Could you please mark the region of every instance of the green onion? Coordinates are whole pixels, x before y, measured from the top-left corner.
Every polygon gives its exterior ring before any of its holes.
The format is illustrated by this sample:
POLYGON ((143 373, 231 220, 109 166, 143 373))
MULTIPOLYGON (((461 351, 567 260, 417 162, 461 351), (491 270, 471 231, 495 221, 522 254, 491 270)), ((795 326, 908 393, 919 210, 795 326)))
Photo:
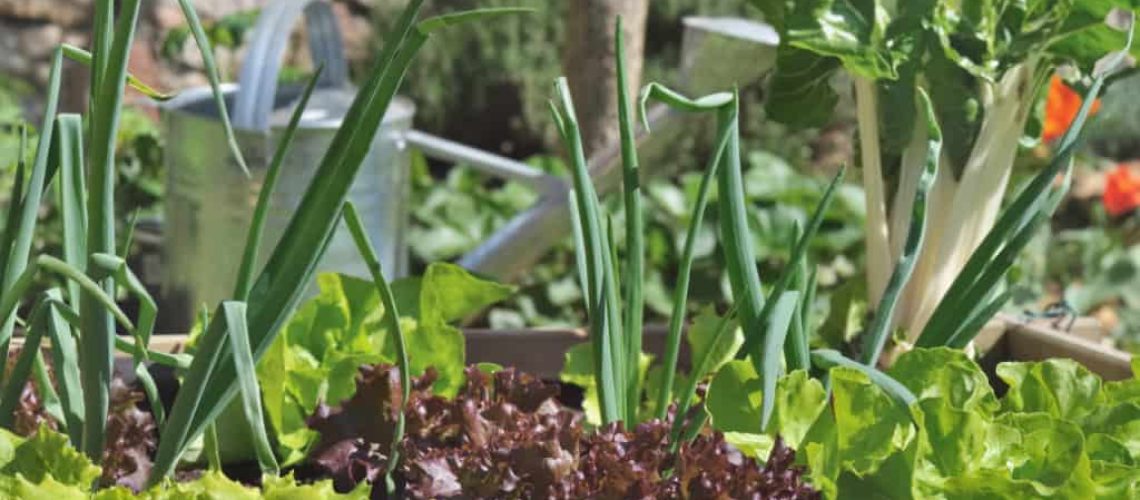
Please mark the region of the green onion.
POLYGON ((243 410, 252 434, 256 457, 263 473, 276 476, 280 471, 264 423, 261 401, 261 393, 256 374, 256 365, 251 354, 246 318, 247 307, 244 302, 228 301, 221 304, 229 336, 230 345, 234 353, 233 360, 238 376, 243 410))
POLYGON ((866 342, 863 352, 863 363, 869 366, 875 366, 886 343, 894 315, 895 308, 902 292, 913 272, 923 245, 926 229, 927 198, 935 180, 941 155, 942 135, 930 100, 925 91, 920 88, 918 94, 927 127, 926 161, 916 183, 910 217, 910 224, 904 246, 876 309, 874 317, 867 330, 866 342))
POLYGON ((624 321, 627 344, 626 359, 630 360, 629 365, 631 386, 627 391, 627 416, 636 415, 640 399, 640 388, 637 383, 643 331, 644 299, 642 288, 644 277, 644 222, 641 196, 640 175, 629 96, 622 23, 619 16, 615 29, 615 55, 616 59, 619 126, 623 172, 622 184, 625 213, 625 229, 627 265, 623 278, 626 284, 625 309, 626 314, 624 321))
POLYGON ((357 247, 369 270, 385 311, 384 320, 386 330, 394 336, 398 368, 401 382, 401 398, 386 469, 386 484, 389 495, 394 494, 395 486, 392 475, 400 461, 400 448, 405 429, 405 406, 411 395, 411 378, 406 343, 403 330, 399 320, 400 316, 394 295, 388 282, 384 275, 381 264, 369 240, 355 208, 351 202, 346 202, 344 209, 344 220, 351 233, 357 247))

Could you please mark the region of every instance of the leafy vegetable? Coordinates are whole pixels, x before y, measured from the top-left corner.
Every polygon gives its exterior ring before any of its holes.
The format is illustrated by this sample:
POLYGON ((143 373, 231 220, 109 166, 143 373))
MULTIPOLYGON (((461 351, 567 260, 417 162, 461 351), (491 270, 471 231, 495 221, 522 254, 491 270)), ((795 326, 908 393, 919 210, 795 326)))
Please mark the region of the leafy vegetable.
MULTIPOLYGON (((817 494, 803 480, 803 468, 794 465, 795 452, 777 441, 765 467, 728 446, 719 433, 701 436, 674 455, 667 450, 670 421, 653 420, 628 431, 613 423, 588 434, 582 428, 580 416, 558 405, 552 398, 556 390, 531 377, 506 369, 490 375, 470 366, 464 388, 453 401, 429 394, 433 372, 413 382, 412 398, 408 401, 408 431, 404 446, 406 458, 397 470, 405 496, 420 498, 485 497, 515 496, 553 498, 645 497, 656 498, 738 498, 747 497, 814 498, 817 494)), ((362 368, 358 392, 339 408, 322 408, 310 421, 322 434, 313 456, 318 466, 332 475, 340 492, 377 480, 387 462, 383 454, 395 423, 394 411, 400 393, 398 373, 388 366, 362 368)))
MULTIPOLYGON (((316 437, 305 425, 305 418, 321 404, 338 405, 353 395, 358 367, 384 362, 393 363, 397 360, 394 340, 383 324, 385 310, 373 282, 338 274, 323 274, 318 277, 320 293, 297 310, 259 364, 257 369, 267 417, 277 437, 279 452, 285 465, 300 461, 316 437)), ((408 344, 408 353, 413 375, 420 375, 429 367, 435 367, 438 375, 435 388, 441 395, 454 394, 463 383, 464 343, 461 332, 451 324, 511 295, 513 288, 482 280, 451 264, 432 264, 423 277, 399 280, 391 284, 408 344)))
POLYGON ((1090 0, 955 2, 931 0, 906 2, 827 0, 751 0, 782 36, 767 106, 769 117, 796 126, 822 126, 839 99, 828 80, 843 68, 853 79, 864 186, 867 192, 867 258, 869 299, 875 306, 886 289, 893 265, 904 253, 913 202, 930 148, 918 95, 928 93, 945 143, 929 198, 929 232, 917 257, 913 278, 902 293, 896 325, 906 329, 911 340, 920 334, 938 303, 996 220, 1017 149, 1048 79, 1059 65, 1070 65, 1077 80, 1090 75, 1098 58, 1126 46, 1127 33, 1109 27, 1105 19, 1113 8, 1135 9, 1131 2, 1090 0))
POLYGON ((1140 379, 1105 383, 1074 362, 1065 359, 1030 363, 1002 363, 997 370, 1011 390, 999 400, 981 369, 962 352, 947 348, 917 349, 902 355, 887 373, 915 395, 916 401, 908 406, 889 395, 862 372, 841 366, 830 370, 831 402, 825 405, 823 386, 798 371, 783 377, 777 387, 777 413, 770 428, 760 430, 759 378, 744 361, 735 361, 724 367, 710 385, 708 408, 714 428, 733 432, 729 435, 755 456, 763 456, 774 436, 784 435, 798 449, 797 462, 808 466, 811 482, 830 498, 865 498, 869 495, 958 498, 973 497, 1026 498, 1066 497, 1081 498, 1130 496, 1140 492, 1139 443, 1135 423, 1140 415, 1140 379))

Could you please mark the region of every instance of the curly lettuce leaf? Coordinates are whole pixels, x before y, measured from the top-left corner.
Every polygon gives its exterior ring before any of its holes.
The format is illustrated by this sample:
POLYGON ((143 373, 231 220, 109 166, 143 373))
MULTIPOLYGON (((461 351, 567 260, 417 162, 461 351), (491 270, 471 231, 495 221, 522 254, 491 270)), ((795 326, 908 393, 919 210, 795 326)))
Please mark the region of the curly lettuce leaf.
POLYGON ((899 357, 889 373, 915 394, 918 400, 908 408, 885 394, 862 373, 839 367, 830 372, 832 391, 829 405, 813 388, 818 382, 806 380, 803 374, 790 374, 780 381, 781 395, 777 408, 804 408, 798 413, 810 416, 810 425, 801 420, 781 420, 761 434, 758 428, 760 387, 749 363, 735 360, 722 367, 709 388, 708 407, 714 428, 732 432, 733 440, 750 454, 759 453, 776 435, 803 436, 797 446, 797 461, 809 467, 811 483, 831 498, 1133 498, 1140 489, 1140 380, 1105 383, 1076 363, 1060 360, 1000 364, 997 372, 1011 387, 1002 399, 996 397, 981 369, 958 350, 918 348, 899 357))
MULTIPOLYGON (((382 322, 385 312, 372 281, 332 273, 318 276, 320 292, 296 311, 257 366, 265 410, 278 442, 278 450, 287 465, 302 460, 317 436, 304 423, 320 403, 336 406, 351 397, 356 387, 355 381, 359 366, 395 362, 395 347, 382 322)), ((453 396, 462 384, 465 359, 464 341, 461 331, 450 324, 473 314, 512 295, 514 288, 481 279, 452 264, 431 264, 423 277, 402 279, 392 284, 406 338, 412 375, 419 375, 432 366, 439 375, 434 388, 437 394, 453 396)))
POLYGON ((0 459, 4 460, 0 472, 1 476, 18 476, 33 484, 40 484, 49 479, 60 484, 89 488, 101 474, 101 469, 89 461, 86 456, 71 446, 67 436, 53 431, 45 427, 41 427, 36 434, 26 439, 21 438, 0 428, 0 459))
POLYGON ((1007 411, 1028 413, 1033 412, 1040 412, 1059 418, 1076 421, 1094 410, 1100 397, 1102 380, 1076 361, 1062 359, 1052 359, 1047 361, 1030 363, 1012 362, 1003 363, 997 367, 997 375, 1010 386, 1002 404, 1007 411))

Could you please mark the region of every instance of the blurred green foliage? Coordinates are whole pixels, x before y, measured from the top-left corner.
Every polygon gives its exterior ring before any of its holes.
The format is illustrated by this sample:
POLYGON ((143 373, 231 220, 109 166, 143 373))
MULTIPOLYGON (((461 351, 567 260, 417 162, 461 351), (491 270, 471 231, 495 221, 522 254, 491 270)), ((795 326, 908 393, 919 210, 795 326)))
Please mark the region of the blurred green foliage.
MULTIPOLYGON (((122 112, 116 152, 117 167, 115 208, 117 224, 124 229, 136 211, 141 215, 156 215, 161 211, 165 182, 163 163, 163 145, 157 124, 150 116, 137 108, 125 108, 122 112)), ((0 84, 0 211, 6 212, 9 202, 7 198, 14 180, 19 155, 20 127, 26 125, 28 140, 25 155, 30 162, 39 138, 34 124, 29 119, 21 103, 33 93, 30 87, 18 83, 13 79, 1 79, 0 84)), ((62 221, 54 205, 55 199, 53 195, 46 198, 37 229, 35 252, 57 252, 62 221)), ((126 234, 121 229, 118 234, 126 234)))
MULTIPOLYGON (((480 244, 515 215, 536 202, 536 194, 514 182, 492 184, 472 169, 460 166, 450 169, 442 181, 434 178, 422 156, 416 154, 413 161, 412 225, 409 236, 413 260, 412 275, 422 271, 428 262, 456 259, 480 244)), ((794 223, 805 224, 823 192, 824 180, 800 173, 787 162, 769 153, 758 151, 746 156, 745 189, 751 211, 751 228, 762 276, 775 276, 787 260, 794 223)), ((646 186, 646 267, 645 290, 648 320, 652 322, 667 322, 678 263, 700 180, 700 172, 687 172, 676 178, 651 180, 646 186)), ((568 237, 519 280, 520 293, 489 313, 488 322, 494 328, 561 325, 582 326, 581 290, 576 278, 572 240, 568 237)), ((810 247, 810 258, 820 266, 819 281, 826 292, 854 276, 862 249, 864 204, 862 188, 846 183, 840 189, 817 238, 810 247)), ((718 248, 716 203, 710 203, 695 254, 690 297, 690 304, 727 304, 730 294, 718 248)), ((532 166, 556 175, 566 175, 565 167, 558 158, 537 157, 528 161, 532 166)), ((609 212, 616 214, 615 223, 620 225, 624 215, 618 199, 610 199, 609 212)), ((819 307, 826 309, 826 297, 821 297, 819 307)), ((623 236, 618 234, 619 249, 623 236)))

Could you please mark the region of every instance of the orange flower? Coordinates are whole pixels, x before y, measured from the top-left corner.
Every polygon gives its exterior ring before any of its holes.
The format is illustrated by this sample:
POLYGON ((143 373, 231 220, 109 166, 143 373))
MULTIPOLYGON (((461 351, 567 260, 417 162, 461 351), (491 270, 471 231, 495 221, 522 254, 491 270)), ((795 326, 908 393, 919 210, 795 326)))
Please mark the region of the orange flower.
MULTIPOLYGON (((1082 97, 1065 84, 1059 76, 1053 75, 1050 82, 1045 104, 1046 108, 1042 134, 1042 141, 1049 143, 1062 136, 1075 118, 1082 103, 1082 97)), ((1098 111, 1100 104, 1100 99, 1095 99, 1090 110, 1090 116, 1098 111)))
POLYGON ((1132 211, 1140 206, 1140 178, 1125 164, 1120 164, 1107 174, 1104 192, 1102 198, 1104 206, 1108 214, 1112 216, 1119 216, 1132 211))

